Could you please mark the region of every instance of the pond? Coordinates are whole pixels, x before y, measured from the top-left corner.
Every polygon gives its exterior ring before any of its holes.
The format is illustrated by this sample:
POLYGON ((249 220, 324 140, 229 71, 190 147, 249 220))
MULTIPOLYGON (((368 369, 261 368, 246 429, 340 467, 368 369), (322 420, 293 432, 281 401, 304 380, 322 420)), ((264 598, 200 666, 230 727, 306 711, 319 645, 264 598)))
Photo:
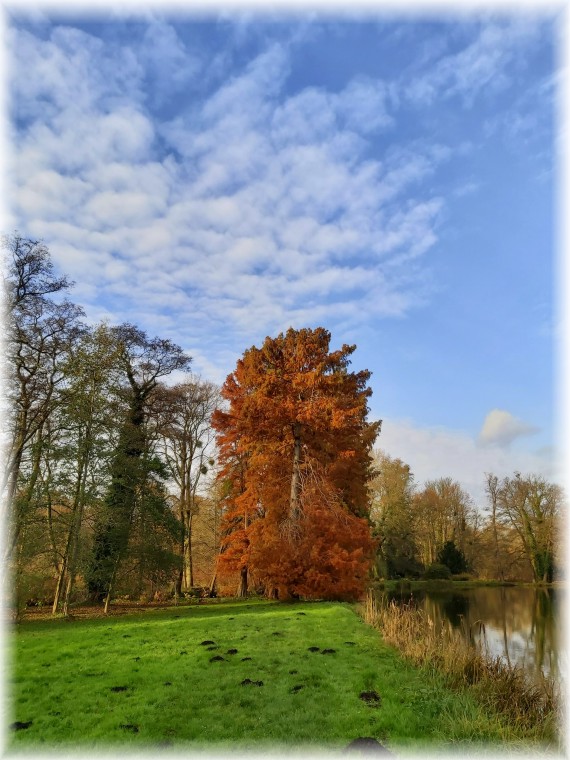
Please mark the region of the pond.
POLYGON ((510 663, 522 665, 531 676, 535 677, 542 673, 558 678, 561 670, 560 660, 562 637, 560 632, 562 595, 561 589, 518 587, 481 587, 470 589, 437 590, 408 592, 388 591, 380 592, 378 597, 408 604, 413 598, 414 603, 428 613, 435 622, 447 621, 466 637, 471 635, 476 642, 484 645, 491 656, 500 656, 510 663))

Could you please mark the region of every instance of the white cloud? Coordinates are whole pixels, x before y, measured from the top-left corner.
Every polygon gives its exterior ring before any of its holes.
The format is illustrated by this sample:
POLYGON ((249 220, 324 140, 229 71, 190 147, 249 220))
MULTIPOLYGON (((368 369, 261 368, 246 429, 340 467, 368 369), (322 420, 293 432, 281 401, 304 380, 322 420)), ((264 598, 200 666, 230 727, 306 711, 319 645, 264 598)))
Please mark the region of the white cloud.
POLYGON ((388 112, 389 89, 383 82, 364 79, 355 79, 350 82, 343 92, 336 96, 336 111, 346 119, 348 127, 360 132, 367 133, 394 125, 394 118, 388 112))
MULTIPOLYGON (((256 340, 260 329, 267 333, 306 322, 357 321, 362 314, 402 314, 418 302, 418 272, 409 262, 437 243, 436 225, 443 201, 421 194, 421 184, 450 153, 444 147, 427 145, 389 150, 383 161, 364 157, 370 131, 391 127, 386 86, 380 81, 355 79, 340 94, 312 88, 288 98, 280 90, 291 65, 287 45, 275 43, 202 101, 198 96, 168 124, 162 124, 146 110, 141 86, 148 66, 154 67, 149 45, 174 46, 166 68, 183 66, 187 51, 169 27, 154 22, 144 43, 121 50, 70 28, 56 28, 48 41, 35 40, 29 32, 13 32, 13 52, 35 48, 32 69, 39 68, 37 83, 17 85, 18 101, 27 98, 29 121, 18 136, 14 202, 21 228, 32 230, 50 245, 55 260, 90 294, 105 293, 107 310, 126 320, 138 315, 143 325, 157 324, 158 315, 175 307, 190 315, 198 315, 215 331, 220 317, 227 328, 256 340), (127 61, 127 74, 120 75, 112 68, 127 61), (167 154, 159 157, 157 135, 164 142, 167 154), (47 98, 54 108, 39 108, 47 98)), ((181 333, 180 321, 173 320, 174 339, 181 333)), ((190 56, 187 75, 198 65, 190 56)), ((93 295, 93 311, 102 308, 93 295)))
POLYGON ((7 39, 13 69, 10 83, 20 117, 29 118, 52 119, 59 113, 73 109, 76 113, 90 109, 96 106, 110 108, 126 97, 132 100, 141 98, 142 67, 129 47, 121 47, 105 44, 95 37, 77 29, 66 26, 55 26, 49 39, 43 40, 27 31, 11 29, 7 39))
POLYGON ((507 447, 517 438, 538 432, 538 428, 530 425, 517 418, 507 411, 497 409, 493 409, 487 415, 485 419, 479 435, 480 442, 485 445, 493 444, 498 446, 507 447))
POLYGON ((423 73, 415 78, 404 90, 406 95, 411 101, 421 105, 428 105, 438 98, 460 97, 465 105, 471 106, 475 98, 481 93, 497 92, 506 88, 509 84, 513 75, 512 68, 516 47, 523 41, 531 41, 539 35, 539 25, 534 18, 520 14, 501 23, 495 21, 483 25, 476 39, 471 43, 457 52, 443 56, 423 73))
MULTIPOLYGON (((62 269, 77 280, 92 312, 108 311, 120 319, 138 319, 142 325, 172 324, 171 337, 179 342, 210 333, 218 346, 235 332, 249 341, 286 327, 320 322, 347 327, 379 315, 402 315, 424 300, 428 288, 420 259, 437 243, 438 223, 446 204, 425 185, 441 164, 452 157, 455 149, 440 144, 402 145, 395 134, 394 89, 390 83, 358 77, 336 92, 314 87, 286 97, 283 86, 290 71, 292 50, 285 42, 274 43, 205 96, 202 88, 193 89, 197 77, 208 78, 206 62, 186 48, 173 26, 151 18, 146 35, 125 45, 102 41, 70 27, 56 27, 45 41, 26 31, 11 31, 15 97, 24 122, 15 142, 17 157, 12 173, 17 226, 45 239, 62 269), (179 92, 176 114, 165 124, 151 110, 162 85, 167 93, 179 92), (380 156, 368 152, 370 136, 380 130, 391 136, 391 147, 380 156), (175 309, 201 324, 190 332, 167 312, 175 309)), ((498 70, 509 60, 510 28, 490 25, 473 44, 451 58, 442 58, 424 75, 423 84, 435 96, 477 89, 485 71, 498 70)))
POLYGON ((409 421, 387 419, 383 421, 382 430, 377 441, 377 447, 386 451, 390 456, 399 458, 408 463, 420 487, 426 480, 448 477, 458 481, 480 507, 485 505, 484 483, 486 472, 491 472, 501 477, 512 474, 516 471, 540 474, 549 479, 560 478, 552 450, 538 452, 516 451, 497 445, 481 447, 475 439, 464 432, 442 428, 419 428, 409 421))
POLYGON ((152 95, 158 104, 164 103, 176 93, 180 94, 190 83, 194 82, 202 69, 202 64, 198 57, 188 51, 173 26, 162 20, 158 19, 152 21, 148 26, 144 34, 142 42, 135 48, 139 59, 147 74, 146 79, 152 83, 152 95))
POLYGON ((156 216, 166 210, 166 202, 158 196, 151 193, 126 191, 122 192, 106 191, 93 195, 83 208, 81 216, 87 221, 87 226, 93 226, 102 229, 119 225, 131 226, 144 224, 145 220, 156 216))

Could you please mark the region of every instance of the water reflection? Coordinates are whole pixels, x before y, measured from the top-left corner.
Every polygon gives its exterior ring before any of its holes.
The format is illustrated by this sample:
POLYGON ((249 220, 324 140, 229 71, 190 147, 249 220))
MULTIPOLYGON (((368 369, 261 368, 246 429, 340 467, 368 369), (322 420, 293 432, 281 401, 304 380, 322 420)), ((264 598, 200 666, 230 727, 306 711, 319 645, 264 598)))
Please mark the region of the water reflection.
POLYGON ((427 612, 436 622, 447 621, 465 636, 486 646, 490 656, 500 656, 510 663, 523 665, 528 672, 536 677, 540 672, 559 677, 559 630, 561 591, 557 589, 541 589, 510 587, 483 587, 474 589, 446 591, 416 591, 412 593, 392 592, 382 592, 385 599, 408 603, 412 601, 427 612))

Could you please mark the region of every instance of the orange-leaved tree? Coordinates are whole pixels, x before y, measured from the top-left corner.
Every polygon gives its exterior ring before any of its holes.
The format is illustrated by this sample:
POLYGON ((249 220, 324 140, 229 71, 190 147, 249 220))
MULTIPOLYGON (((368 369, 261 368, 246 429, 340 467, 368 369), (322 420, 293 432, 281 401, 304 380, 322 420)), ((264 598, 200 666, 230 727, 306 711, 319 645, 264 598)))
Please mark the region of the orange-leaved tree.
POLYGON ((247 350, 221 389, 228 409, 214 413, 213 424, 217 432, 226 496, 219 573, 240 573, 239 595, 247 594, 248 578, 266 589, 266 593, 284 598, 300 596, 311 598, 356 598, 364 588, 375 549, 368 520, 369 494, 367 486, 372 474, 371 450, 381 423, 367 421, 370 372, 349 372, 350 358, 356 346, 343 345, 339 351, 329 351, 330 333, 325 328, 290 330, 274 339, 267 338, 262 347, 247 350))

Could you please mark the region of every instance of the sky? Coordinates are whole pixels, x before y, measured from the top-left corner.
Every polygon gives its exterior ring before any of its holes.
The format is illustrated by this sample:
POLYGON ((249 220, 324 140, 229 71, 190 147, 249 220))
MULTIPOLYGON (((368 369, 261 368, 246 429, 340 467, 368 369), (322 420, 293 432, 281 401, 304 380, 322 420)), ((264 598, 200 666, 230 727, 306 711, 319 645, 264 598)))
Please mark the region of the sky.
POLYGON ((372 370, 370 418, 384 420, 377 446, 408 463, 418 483, 447 475, 460 482, 480 507, 484 505, 484 472, 510 476, 515 470, 556 478, 556 354, 560 329, 556 300, 558 171, 559 12, 479 10, 458 15, 315 11, 272 13, 233 8, 198 15, 148 6, 126 13, 26 6, 7 12, 4 56, 7 75, 6 229, 45 241, 58 268, 76 282, 71 298, 84 307, 88 321, 133 322, 153 336, 170 338, 193 356, 193 372, 221 384, 245 349, 289 328, 325 326, 332 334, 331 348, 355 343, 352 368, 372 370))

